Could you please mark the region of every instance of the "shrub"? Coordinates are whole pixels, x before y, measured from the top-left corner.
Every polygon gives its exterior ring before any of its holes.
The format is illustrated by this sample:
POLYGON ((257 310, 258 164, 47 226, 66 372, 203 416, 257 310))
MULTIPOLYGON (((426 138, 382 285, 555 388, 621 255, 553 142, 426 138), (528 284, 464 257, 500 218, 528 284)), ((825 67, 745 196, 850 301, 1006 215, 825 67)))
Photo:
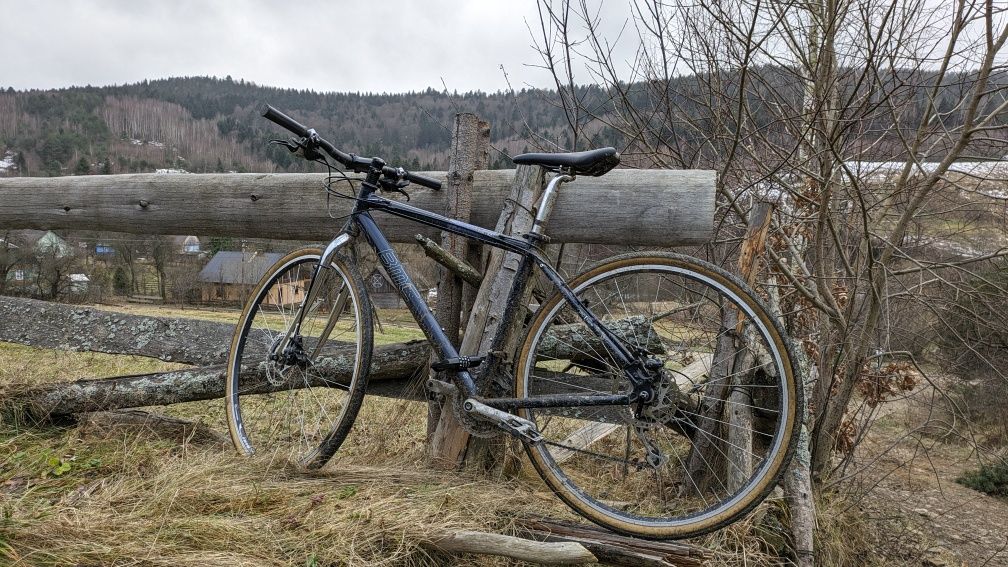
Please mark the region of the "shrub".
POLYGON ((968 471, 956 479, 957 482, 972 489, 995 496, 1008 497, 1008 459, 1002 458, 988 464, 982 464, 978 470, 968 471))

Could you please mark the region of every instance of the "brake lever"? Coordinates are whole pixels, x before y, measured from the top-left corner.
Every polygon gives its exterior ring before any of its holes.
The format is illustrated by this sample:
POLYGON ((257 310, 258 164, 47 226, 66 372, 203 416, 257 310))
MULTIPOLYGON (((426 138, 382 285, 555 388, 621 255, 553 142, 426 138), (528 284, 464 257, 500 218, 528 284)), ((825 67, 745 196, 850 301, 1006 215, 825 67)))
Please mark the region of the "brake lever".
POLYGON ((316 160, 322 157, 321 153, 306 144, 307 138, 298 139, 290 138, 285 140, 275 139, 270 141, 269 144, 274 145, 281 145, 287 148, 290 152, 300 156, 307 160, 316 160))
POLYGON ((269 145, 278 145, 286 147, 291 153, 296 152, 300 147, 300 145, 292 139, 274 139, 269 141, 269 145))
POLYGON ((379 183, 379 187, 383 190, 399 193, 405 196, 407 203, 410 199, 409 194, 403 189, 411 183, 407 180, 401 179, 394 181, 390 179, 382 179, 379 183))

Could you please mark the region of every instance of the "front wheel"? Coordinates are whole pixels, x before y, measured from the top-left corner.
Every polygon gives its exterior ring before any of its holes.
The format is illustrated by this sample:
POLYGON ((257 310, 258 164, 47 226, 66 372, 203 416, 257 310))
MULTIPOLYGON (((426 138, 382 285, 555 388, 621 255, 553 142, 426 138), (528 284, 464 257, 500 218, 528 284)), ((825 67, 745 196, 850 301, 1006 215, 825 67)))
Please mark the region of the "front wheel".
POLYGON ((796 381, 788 342, 778 323, 744 283, 712 264, 681 255, 658 253, 638 253, 615 257, 578 276, 568 284, 580 301, 652 372, 653 399, 627 406, 584 406, 577 403, 579 397, 630 393, 630 380, 603 344, 559 293, 544 302, 530 326, 516 365, 515 396, 522 399, 567 394, 570 406, 518 410, 519 415, 535 422, 545 441, 525 447, 534 466, 555 493, 579 513, 604 527, 634 536, 657 539, 691 537, 723 527, 753 508, 774 488, 793 451, 803 394, 796 381))
POLYGON ((361 278, 355 267, 341 257, 319 270, 321 250, 310 248, 289 253, 269 267, 252 292, 236 328, 227 363, 226 399, 229 428, 235 447, 244 454, 270 451, 308 468, 321 467, 332 457, 349 432, 363 400, 372 350, 373 332, 371 307, 361 278))

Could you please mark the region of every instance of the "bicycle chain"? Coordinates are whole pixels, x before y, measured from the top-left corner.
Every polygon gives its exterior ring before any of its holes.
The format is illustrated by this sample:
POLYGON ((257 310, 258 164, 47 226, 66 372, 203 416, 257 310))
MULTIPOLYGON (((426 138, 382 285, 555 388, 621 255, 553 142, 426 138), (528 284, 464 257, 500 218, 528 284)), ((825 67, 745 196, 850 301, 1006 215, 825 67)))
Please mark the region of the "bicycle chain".
POLYGON ((569 446, 560 443, 549 441, 543 441, 544 444, 561 448, 562 449, 577 453, 590 455, 598 458, 632 466, 641 471, 647 464, 639 459, 631 460, 624 459, 602 454, 587 450, 569 446))

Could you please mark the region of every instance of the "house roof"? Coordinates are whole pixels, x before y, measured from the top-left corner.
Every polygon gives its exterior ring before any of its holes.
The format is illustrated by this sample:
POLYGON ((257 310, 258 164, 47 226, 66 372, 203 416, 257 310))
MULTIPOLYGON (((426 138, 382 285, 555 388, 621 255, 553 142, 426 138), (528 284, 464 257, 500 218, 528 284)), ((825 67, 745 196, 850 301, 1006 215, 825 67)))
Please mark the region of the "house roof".
POLYGON ((170 237, 173 244, 180 247, 192 245, 197 245, 197 247, 200 243, 199 238, 193 235, 177 235, 170 237))
POLYGON ((34 249, 36 253, 53 254, 58 258, 63 258, 72 255, 72 249, 67 242, 51 231, 47 231, 39 238, 35 242, 34 249))
MULTIPOLYGON (((41 238, 46 235, 49 231, 26 229, 6 231, 4 232, 7 234, 6 241, 13 245, 22 246, 30 246, 36 243, 41 238)), ((0 240, 4 240, 4 238, 0 238, 0 240)))
POLYGON ((206 266, 199 273, 199 280, 208 283, 243 284, 250 285, 256 283, 265 273, 270 266, 281 258, 284 254, 276 253, 245 253, 238 251, 221 251, 214 255, 206 266))

